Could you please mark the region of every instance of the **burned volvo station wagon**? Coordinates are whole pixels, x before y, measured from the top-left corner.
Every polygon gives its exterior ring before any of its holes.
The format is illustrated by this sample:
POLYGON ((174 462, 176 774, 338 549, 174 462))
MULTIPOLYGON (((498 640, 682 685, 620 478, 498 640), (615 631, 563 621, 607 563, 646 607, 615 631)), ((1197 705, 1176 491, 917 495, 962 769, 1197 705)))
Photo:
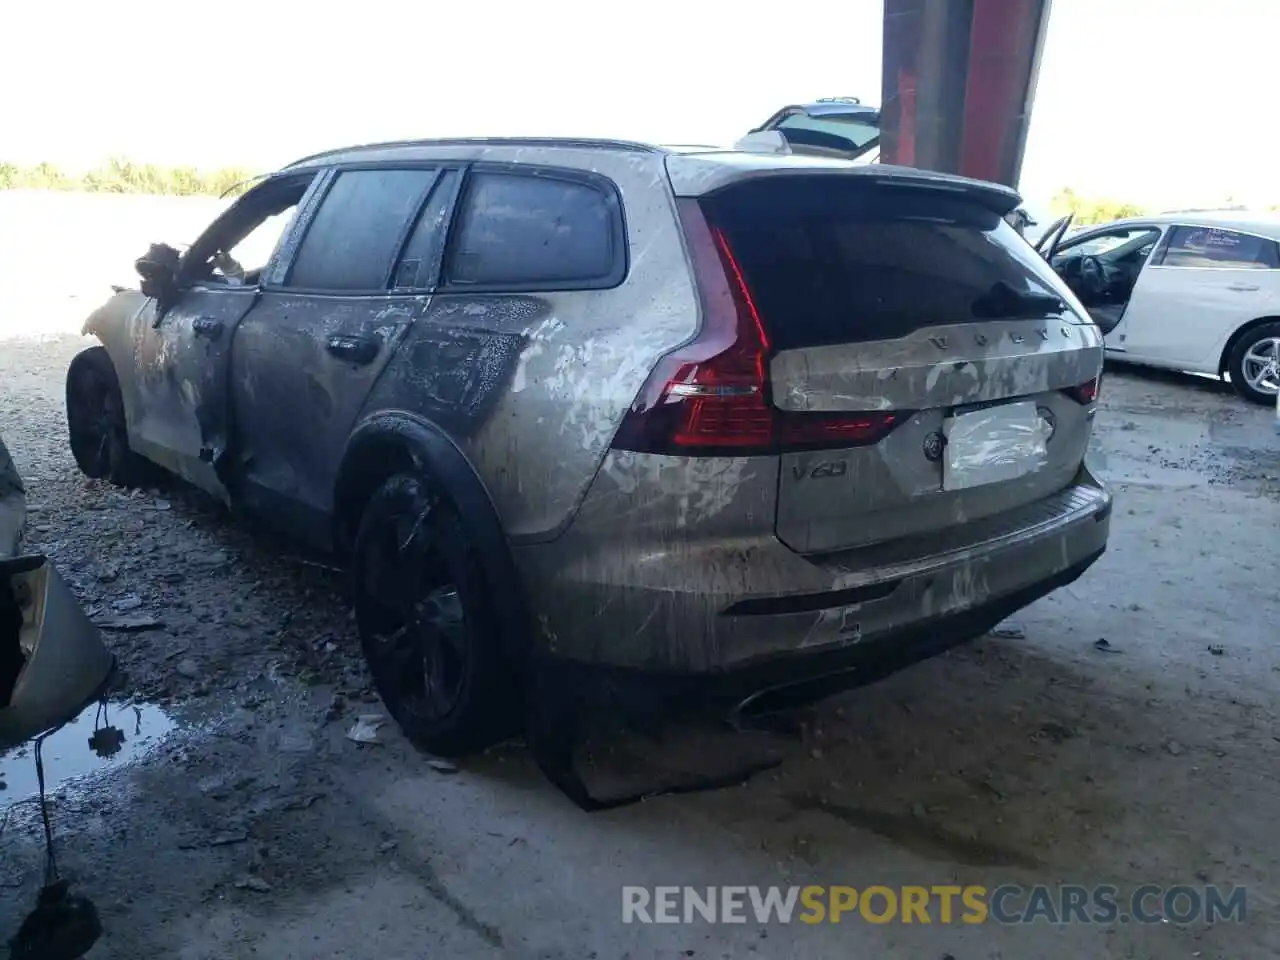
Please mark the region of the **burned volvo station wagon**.
POLYGON ((73 454, 85 474, 128 484, 158 465, 260 520, 345 559, 365 655, 389 710, 412 738, 438 753, 467 753, 510 731, 534 660, 646 686, 717 690, 738 704, 763 691, 821 691, 862 681, 969 639, 1087 570, 1107 545, 1111 497, 1083 465, 1104 360, 1101 336, 1071 292, 1005 219, 1019 197, 1000 185, 840 159, 582 140, 412 141, 337 150, 287 166, 247 191, 184 253, 159 245, 140 261, 141 290, 121 292, 90 316, 85 329, 102 341, 75 358, 66 381, 73 454))

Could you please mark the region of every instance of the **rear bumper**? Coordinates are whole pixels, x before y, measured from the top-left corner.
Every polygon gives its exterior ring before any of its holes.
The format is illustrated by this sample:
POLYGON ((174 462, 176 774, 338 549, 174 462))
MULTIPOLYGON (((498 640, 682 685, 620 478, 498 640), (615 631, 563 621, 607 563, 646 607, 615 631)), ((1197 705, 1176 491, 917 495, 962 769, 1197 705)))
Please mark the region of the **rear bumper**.
POLYGON ((664 548, 638 549, 622 535, 611 541, 574 541, 571 534, 557 543, 521 548, 517 554, 547 652, 559 659, 667 675, 705 675, 756 669, 778 672, 787 659, 819 661, 825 655, 870 648, 930 625, 951 624, 980 633, 999 620, 1080 575, 1106 549, 1112 496, 1083 467, 1075 484, 1045 500, 987 521, 958 526, 923 542, 907 540, 815 559, 797 555, 774 538, 716 540, 706 543, 672 542, 664 548))
POLYGON ((552 658, 543 667, 556 675, 560 689, 572 690, 579 701, 649 716, 695 711, 732 716, 766 713, 782 707, 803 705, 840 692, 869 684, 978 637, 1024 607, 1079 578, 1102 554, 1101 550, 1041 582, 960 612, 918 621, 911 626, 851 645, 781 654, 722 671, 703 673, 656 671, 552 658))

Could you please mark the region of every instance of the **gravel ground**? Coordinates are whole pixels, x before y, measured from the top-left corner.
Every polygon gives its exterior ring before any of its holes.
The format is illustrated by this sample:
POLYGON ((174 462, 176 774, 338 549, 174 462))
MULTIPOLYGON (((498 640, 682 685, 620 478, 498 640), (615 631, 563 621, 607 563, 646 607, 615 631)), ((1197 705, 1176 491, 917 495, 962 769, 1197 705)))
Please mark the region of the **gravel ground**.
MULTIPOLYGON (((345 739, 356 716, 379 713, 358 659, 338 575, 246 531, 198 495, 172 490, 124 494, 79 476, 66 449, 62 373, 84 340, 63 335, 38 341, 0 338, 0 428, 30 489, 29 545, 49 554, 95 616, 154 617, 156 629, 106 634, 121 663, 127 749, 112 761, 96 761, 83 748, 91 717, 47 753, 62 868, 100 905, 107 931, 93 958, 207 958, 646 957, 1121 958, 1259 958, 1280 955, 1276 703, 1280 684, 1276 536, 1280 523, 1280 451, 1267 411, 1251 407, 1209 381, 1117 370, 1107 375, 1092 462, 1117 488, 1111 550, 1086 577, 1023 612, 1014 636, 994 636, 816 708, 797 737, 751 745, 783 757, 783 766, 738 789, 654 801, 608 814, 582 815, 541 779, 521 746, 503 747, 453 773, 425 763, 386 725, 373 746, 345 739), (1244 924, 911 925, 622 925, 622 885, 1003 883, 1246 884, 1249 900, 1244 924)), ((38 890, 43 855, 34 807, 12 806, 0 849, 0 931, 12 930, 38 890)), ((30 794, 30 757, 0 758, 10 802, 30 794)), ((690 729, 642 749, 666 756, 714 751, 690 729)))

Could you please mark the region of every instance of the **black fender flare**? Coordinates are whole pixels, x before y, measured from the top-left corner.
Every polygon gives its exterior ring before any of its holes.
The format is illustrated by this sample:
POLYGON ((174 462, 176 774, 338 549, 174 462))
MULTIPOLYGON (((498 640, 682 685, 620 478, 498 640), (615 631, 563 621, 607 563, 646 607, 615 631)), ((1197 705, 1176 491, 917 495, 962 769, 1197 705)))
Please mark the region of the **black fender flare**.
POLYGON ((383 411, 363 419, 349 436, 334 488, 334 543, 344 556, 348 556, 363 504, 384 481, 396 473, 413 471, 425 475, 458 512, 476 550, 493 596, 505 650, 519 662, 527 655, 533 630, 531 616, 509 543, 487 489, 467 457, 438 425, 407 411, 383 411))

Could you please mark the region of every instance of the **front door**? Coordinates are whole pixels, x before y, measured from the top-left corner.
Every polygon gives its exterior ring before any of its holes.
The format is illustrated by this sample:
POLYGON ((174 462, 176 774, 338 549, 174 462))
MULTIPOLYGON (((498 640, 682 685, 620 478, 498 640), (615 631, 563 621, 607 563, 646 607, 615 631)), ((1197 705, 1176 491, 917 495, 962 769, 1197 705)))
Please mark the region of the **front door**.
POLYGON ((198 286, 183 291, 176 303, 162 312, 157 311, 135 344, 139 415, 131 440, 137 451, 225 502, 229 497, 217 472, 217 456, 225 443, 224 418, 228 348, 235 326, 255 306, 256 288, 236 289, 198 286))
POLYGON ((1183 369, 1215 372, 1226 340, 1244 322, 1276 312, 1278 300, 1271 281, 1280 259, 1275 241, 1222 228, 1182 225, 1174 227, 1162 254, 1157 253, 1139 281, 1126 330, 1126 350, 1133 358, 1183 369))
POLYGON ((414 321, 423 314, 438 269, 447 219, 459 179, 459 171, 434 168, 364 168, 338 171, 318 205, 291 264, 280 264, 264 288, 259 306, 242 323, 235 339, 232 362, 235 468, 246 507, 290 535, 326 548, 334 487, 346 443, 368 395, 414 321))
POLYGON ((219 217, 187 252, 178 271, 177 292, 168 303, 151 302, 139 321, 134 368, 138 373, 138 416, 130 440, 141 453, 225 502, 230 500, 225 473, 228 432, 229 359, 236 329, 257 305, 262 272, 314 179, 314 173, 276 177, 254 188, 219 217))
POLYGON ((1162 229, 1155 225, 1127 224, 1123 226, 1092 230, 1066 242, 1050 241, 1047 255, 1052 266, 1077 295, 1104 336, 1106 348, 1113 351, 1127 351, 1127 333, 1132 315, 1141 312, 1150 284, 1148 262, 1152 253, 1159 245, 1162 229))

